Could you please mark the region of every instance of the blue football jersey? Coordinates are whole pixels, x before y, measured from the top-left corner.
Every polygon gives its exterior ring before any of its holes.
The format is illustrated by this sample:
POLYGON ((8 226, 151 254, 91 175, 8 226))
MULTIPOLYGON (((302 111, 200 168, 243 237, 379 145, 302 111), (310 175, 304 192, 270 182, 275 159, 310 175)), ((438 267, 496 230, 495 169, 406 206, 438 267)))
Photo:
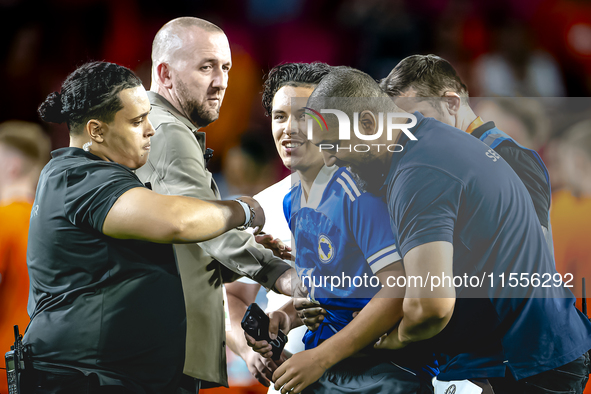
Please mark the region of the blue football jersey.
POLYGON ((326 339, 340 330, 352 320, 352 313, 363 308, 382 287, 378 279, 374 274, 383 268, 401 259, 393 235, 385 202, 373 194, 361 192, 350 174, 345 168, 331 167, 323 167, 312 186, 307 201, 302 195, 301 183, 297 183, 284 198, 284 211, 294 237, 296 252, 296 269, 301 280, 308 289, 311 298, 317 301, 327 310, 327 314, 320 328, 313 332, 308 332, 304 339, 307 349, 315 347, 320 339, 326 339))

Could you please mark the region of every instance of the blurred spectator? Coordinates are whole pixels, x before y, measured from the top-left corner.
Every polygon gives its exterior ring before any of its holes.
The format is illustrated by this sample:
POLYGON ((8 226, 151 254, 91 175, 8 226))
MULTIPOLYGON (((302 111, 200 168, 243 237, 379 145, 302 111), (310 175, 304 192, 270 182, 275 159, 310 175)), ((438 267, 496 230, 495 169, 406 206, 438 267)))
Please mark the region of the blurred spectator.
POLYGON ((591 120, 586 120, 575 125, 568 130, 563 137, 561 157, 562 168, 567 187, 575 197, 591 198, 591 120))
MULTIPOLYGON (((473 76, 471 70, 474 59, 488 51, 489 35, 488 28, 482 16, 487 14, 481 9, 482 3, 471 2, 463 0, 450 0, 445 9, 439 13, 433 14, 433 24, 432 43, 433 47, 430 51, 445 59, 451 63, 462 80, 470 87, 478 85, 471 80, 473 76)), ((471 95, 477 94, 477 89, 471 89, 471 95)), ((422 3, 418 6, 423 7, 422 3)))
POLYGON ((541 45, 560 61, 568 91, 570 97, 588 96, 591 89, 591 3, 587 0, 543 0, 539 7, 535 9, 534 17, 529 25, 530 30, 535 33, 541 45))
POLYGON ((247 0, 248 18, 256 24, 273 24, 279 22, 284 22, 292 20, 300 16, 303 10, 304 1, 298 0, 284 0, 280 1, 270 0, 247 0))
MULTIPOLYGON (((8 121, 0 125, 0 303, 0 353, 4 354, 14 342, 13 326, 17 324, 22 334, 30 321, 27 311, 27 306, 29 291, 29 282, 26 259, 27 243, 29 221, 37 183, 41 169, 48 161, 50 148, 49 139, 37 124, 19 121, 8 121)), ((6 377, 1 377, 0 382, 0 393, 8 393, 6 377)))
POLYGON ((581 297, 581 278, 585 277, 591 284, 591 244, 588 237, 591 232, 591 119, 573 125, 563 136, 559 148, 559 159, 562 176, 565 181, 566 189, 555 192, 553 196, 551 215, 555 251, 556 269, 564 275, 568 273, 573 274, 573 291, 577 297, 581 297))
POLYGON ((475 112, 479 114, 484 120, 494 119, 496 125, 520 144, 526 147, 537 151, 544 145, 548 138, 550 131, 548 125, 549 123, 544 111, 544 108, 539 101, 529 98, 494 98, 496 99, 480 100, 475 106, 475 112))
MULTIPOLYGON (((346 0, 341 2, 337 12, 337 20, 340 25, 355 30, 355 44, 345 50, 355 54, 354 66, 376 77, 380 77, 387 74, 391 69, 404 55, 416 53, 420 50, 420 44, 427 32, 419 22, 420 15, 408 11, 407 6, 403 0, 384 1, 380 0, 346 0)), ((340 65, 327 60, 328 64, 340 65)), ((315 61, 326 61, 321 59, 311 59, 315 61)))
POLYGON ((479 87, 480 96, 485 96, 560 97, 565 95, 565 90, 559 68, 553 58, 546 52, 536 48, 528 31, 521 21, 511 20, 500 24, 494 31, 494 49, 492 53, 481 56, 474 65, 475 81, 479 87))
MULTIPOLYGON (((552 193, 558 191, 566 187, 566 185, 563 172, 561 168, 561 162, 560 158, 561 152, 561 143, 560 138, 555 137, 555 138, 550 139, 543 149, 543 159, 547 167, 551 183, 552 193)), ((551 208, 555 205, 553 200, 551 208)))

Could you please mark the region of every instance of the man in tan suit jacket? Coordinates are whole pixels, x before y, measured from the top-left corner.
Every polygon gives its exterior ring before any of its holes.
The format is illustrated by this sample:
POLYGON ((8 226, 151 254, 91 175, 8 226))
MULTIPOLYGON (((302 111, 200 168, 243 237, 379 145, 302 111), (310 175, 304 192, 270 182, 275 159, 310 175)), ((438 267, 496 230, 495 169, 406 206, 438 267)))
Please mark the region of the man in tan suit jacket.
MULTIPOLYGON (((205 133, 197 131, 217 119, 228 80, 228 72, 231 66, 231 55, 228 40, 221 29, 207 21, 190 17, 183 17, 168 22, 155 36, 152 51, 152 78, 149 96, 152 108, 149 118, 156 132, 151 141, 151 152, 148 162, 136 172, 142 182, 149 182, 153 190, 162 194, 190 196, 205 199, 220 199, 220 195, 211 174, 205 167, 205 133)), ((195 393, 201 387, 227 386, 223 289, 210 282, 213 273, 221 283, 221 267, 214 259, 237 274, 248 276, 268 288, 291 296, 291 277, 296 275, 290 266, 256 243, 252 234, 232 229, 227 233, 209 241, 197 244, 176 245, 175 250, 184 291, 187 316, 187 341, 184 373, 193 379, 185 378, 183 387, 195 393)))

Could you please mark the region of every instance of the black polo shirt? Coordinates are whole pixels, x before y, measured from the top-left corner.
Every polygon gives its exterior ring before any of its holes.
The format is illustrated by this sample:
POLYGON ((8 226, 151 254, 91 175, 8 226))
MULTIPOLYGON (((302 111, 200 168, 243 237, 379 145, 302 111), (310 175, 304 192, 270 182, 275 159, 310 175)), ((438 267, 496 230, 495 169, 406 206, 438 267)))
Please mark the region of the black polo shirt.
POLYGON ((570 363, 591 348, 591 322, 574 307, 575 296, 559 282, 556 288, 553 281, 544 281, 543 276, 552 277, 557 274, 530 196, 523 183, 507 163, 487 145, 464 132, 415 112, 417 124, 411 131, 419 140, 410 142, 404 134, 399 142, 404 148, 403 152, 393 154, 390 170, 386 180, 388 209, 402 256, 415 247, 435 241, 446 241, 453 244, 453 273, 457 276, 467 275, 483 282, 456 287, 457 298, 452 318, 444 330, 429 341, 434 350, 448 354, 451 358, 441 369, 440 379, 445 381, 475 378, 503 377, 508 373, 518 380, 570 363), (508 283, 511 273, 519 279, 537 274, 543 280, 534 285, 520 284, 514 288, 508 283))
POLYGON ((183 294, 172 246, 134 240, 118 240, 102 234, 103 223, 111 207, 122 194, 131 189, 144 186, 129 168, 103 160, 78 148, 64 148, 53 152, 52 159, 42 171, 31 216, 27 256, 30 279, 30 293, 28 311, 32 319, 23 341, 30 346, 35 367, 57 373, 80 371, 86 374, 97 374, 102 385, 123 385, 139 393, 172 393, 181 375, 184 361, 186 322, 183 294))

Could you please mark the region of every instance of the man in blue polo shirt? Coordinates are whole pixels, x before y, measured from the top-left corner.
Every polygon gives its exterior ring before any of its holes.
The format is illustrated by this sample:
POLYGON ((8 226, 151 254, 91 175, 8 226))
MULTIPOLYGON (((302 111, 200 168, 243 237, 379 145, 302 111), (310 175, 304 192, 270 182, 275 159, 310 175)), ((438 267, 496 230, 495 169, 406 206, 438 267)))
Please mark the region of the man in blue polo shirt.
MULTIPOLYGON (((351 339, 367 337, 371 338, 362 347, 357 343, 343 345, 342 350, 356 356, 317 374, 311 381, 319 380, 306 392, 317 393, 350 393, 383 392, 404 394, 415 393, 432 393, 430 379, 437 371, 437 367, 424 365, 433 361, 432 351, 392 360, 387 353, 373 350, 370 345, 401 316, 401 306, 404 289, 392 292, 390 298, 372 299, 389 276, 403 275, 402 266, 388 218, 387 207, 381 199, 369 193, 361 192, 348 170, 336 166, 326 167, 316 147, 306 139, 303 107, 316 85, 330 70, 325 64, 287 63, 274 68, 265 84, 264 104, 272 120, 273 135, 280 155, 285 165, 296 171, 298 180, 283 200, 283 210, 294 236, 296 255, 296 267, 304 285, 308 287, 310 298, 318 302, 328 312, 318 329, 306 333, 304 340, 307 351, 295 354, 286 363, 313 359, 315 354, 323 353, 323 342, 346 327, 353 318, 353 313, 370 304, 388 312, 388 316, 378 315, 360 316, 367 324, 359 330, 349 331, 351 339), (391 313, 395 308, 400 314, 391 313)), ((301 322, 294 313, 291 301, 279 310, 291 314, 290 324, 292 328, 301 322)), ((230 315, 241 316, 247 305, 230 304, 230 315)), ((272 312, 270 316, 272 328, 275 317, 285 318, 288 314, 272 312)), ((234 291, 229 291, 229 295, 245 299, 234 291)), ((286 383, 283 390, 298 389, 286 383)), ((266 342, 261 353, 267 355, 266 342)))
MULTIPOLYGON (((451 356, 438 378, 444 381, 488 379, 497 393, 540 393, 548 390, 582 393, 589 371, 588 351, 591 347, 591 324, 574 306, 574 297, 561 281, 554 281, 557 274, 531 199, 524 185, 506 162, 487 145, 457 129, 415 112, 416 125, 408 131, 418 140, 410 140, 406 133, 394 132, 390 141, 386 132, 376 139, 370 151, 359 154, 354 147, 355 143, 367 143, 354 134, 346 141, 340 140, 335 116, 326 115, 327 128, 314 127, 313 143, 322 148, 326 165, 347 166, 365 182, 368 189, 375 190, 383 183, 393 229, 403 257, 407 278, 416 278, 407 282, 402 319, 392 332, 380 341, 380 348, 400 349, 414 342, 426 341, 435 348, 451 356), (515 276, 528 279, 512 287, 508 281, 515 276), (397 144, 396 153, 382 147, 393 143, 397 144), (539 278, 553 278, 545 282, 533 281, 534 273, 539 278), (435 286, 416 285, 418 280, 435 286), (461 283, 455 284, 456 277, 465 278, 461 283)), ((339 69, 326 76, 311 95, 307 106, 317 111, 330 108, 345 112, 352 120, 356 111, 358 122, 356 134, 379 135, 377 114, 403 112, 389 99, 378 105, 367 99, 342 101, 338 97, 388 97, 371 77, 357 70, 339 69)), ((327 354, 317 363, 334 362, 335 354, 327 354)), ((291 373, 278 368, 276 375, 291 373)), ((364 323, 354 321, 348 326, 364 323)))
POLYGON ((385 79, 380 81, 380 86, 388 95, 394 99, 397 106, 410 113, 417 111, 426 117, 431 117, 464 131, 481 140, 495 150, 511 167, 523 182, 530 195, 551 252, 553 255, 553 245, 549 213, 551 201, 551 190, 548 170, 537 152, 522 146, 502 131, 498 129, 492 121, 485 122, 475 114, 468 101, 468 89, 450 63, 441 57, 434 55, 412 55, 400 61, 385 79))

